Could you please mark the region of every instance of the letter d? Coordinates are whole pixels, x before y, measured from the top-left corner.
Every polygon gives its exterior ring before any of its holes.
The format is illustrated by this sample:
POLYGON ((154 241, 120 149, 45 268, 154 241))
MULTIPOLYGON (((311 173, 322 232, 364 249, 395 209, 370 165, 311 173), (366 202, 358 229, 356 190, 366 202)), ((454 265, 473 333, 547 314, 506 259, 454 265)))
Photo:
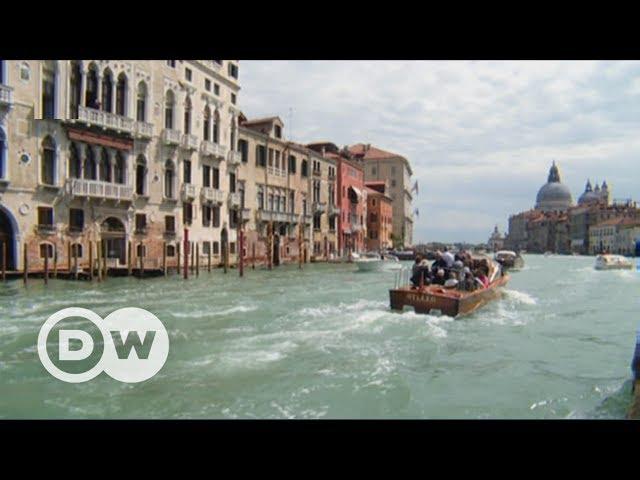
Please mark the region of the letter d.
POLYGON ((59 360, 82 360, 88 357, 93 352, 94 344, 92 337, 85 331, 81 330, 59 330, 59 360), (69 350, 69 339, 76 339, 81 341, 82 347, 78 350, 69 350))

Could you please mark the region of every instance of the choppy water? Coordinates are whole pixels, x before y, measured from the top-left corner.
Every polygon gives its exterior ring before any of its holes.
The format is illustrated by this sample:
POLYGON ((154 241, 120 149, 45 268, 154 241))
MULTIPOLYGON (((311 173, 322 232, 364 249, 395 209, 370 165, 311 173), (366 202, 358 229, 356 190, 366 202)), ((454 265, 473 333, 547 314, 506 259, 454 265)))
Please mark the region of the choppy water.
POLYGON ((19 281, 0 286, 0 418, 624 418, 630 399, 630 363, 638 324, 640 271, 596 272, 593 257, 528 256, 525 270, 514 273, 502 299, 461 320, 388 311, 388 288, 393 286, 394 273, 356 273, 353 265, 307 265, 301 272, 293 265, 271 271, 248 270, 244 279, 238 279, 237 271, 206 273, 185 282, 177 276, 147 280, 128 278, 110 279, 105 283, 53 281, 46 288, 41 280, 32 280, 26 290, 19 281), (52 378, 40 364, 35 347, 39 328, 50 314, 69 305, 89 308, 103 316, 120 307, 137 306, 153 311, 168 328, 171 343, 168 361, 157 376, 141 384, 123 384, 103 374, 88 383, 71 385, 52 378))

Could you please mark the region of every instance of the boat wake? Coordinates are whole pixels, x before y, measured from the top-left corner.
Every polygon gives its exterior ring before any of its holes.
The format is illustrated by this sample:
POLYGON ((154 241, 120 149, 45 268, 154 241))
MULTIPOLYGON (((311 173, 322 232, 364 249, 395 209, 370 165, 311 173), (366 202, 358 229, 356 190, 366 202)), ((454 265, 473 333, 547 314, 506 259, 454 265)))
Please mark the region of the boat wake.
POLYGON ((508 300, 510 300, 515 303, 519 303, 527 305, 535 305, 538 303, 536 298, 529 294, 525 292, 517 291, 519 290, 504 289, 503 292, 508 300))

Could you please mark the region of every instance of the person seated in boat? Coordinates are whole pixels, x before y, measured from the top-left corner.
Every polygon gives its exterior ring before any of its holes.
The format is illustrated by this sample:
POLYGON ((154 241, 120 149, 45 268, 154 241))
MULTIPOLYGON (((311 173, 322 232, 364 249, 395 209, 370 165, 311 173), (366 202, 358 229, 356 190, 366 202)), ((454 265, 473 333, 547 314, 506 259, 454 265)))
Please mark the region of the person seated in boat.
POLYGON ((473 291, 476 289, 476 285, 474 277, 469 267, 464 267, 464 268, 460 275, 459 282, 458 286, 459 290, 466 291, 473 291))
POLYGON ((442 252, 442 257, 445 263, 445 267, 446 269, 450 269, 452 268, 455 261, 455 257, 450 251, 449 252, 447 246, 446 248, 445 246, 443 254, 442 252))
POLYGON ((483 288, 488 288, 489 284, 489 280, 485 270, 483 267, 479 267, 475 275, 476 279, 476 280, 482 287, 483 288))
POLYGON ((441 268, 439 268, 436 272, 435 276, 433 277, 432 282, 434 284, 440 285, 444 285, 446 281, 445 270, 441 268))
POLYGON ((423 285, 427 285, 431 284, 431 277, 429 269, 429 264, 427 260, 421 256, 417 256, 414 264, 412 268, 412 273, 411 282, 415 287, 419 286, 421 281, 423 285))

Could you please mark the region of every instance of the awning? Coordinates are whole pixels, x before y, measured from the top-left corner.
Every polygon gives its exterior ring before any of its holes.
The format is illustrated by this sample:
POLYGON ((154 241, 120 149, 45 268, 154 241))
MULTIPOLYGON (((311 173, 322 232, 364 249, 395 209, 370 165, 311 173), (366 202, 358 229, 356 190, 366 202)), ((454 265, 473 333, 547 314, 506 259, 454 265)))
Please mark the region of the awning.
POLYGON ((122 150, 131 150, 133 146, 133 141, 128 139, 118 138, 111 136, 102 135, 87 131, 70 128, 68 130, 68 135, 70 139, 84 142, 122 150))
POLYGON ((350 186, 349 189, 354 192, 355 196, 355 200, 354 203, 356 203, 363 199, 363 193, 357 188, 353 186, 350 186))

